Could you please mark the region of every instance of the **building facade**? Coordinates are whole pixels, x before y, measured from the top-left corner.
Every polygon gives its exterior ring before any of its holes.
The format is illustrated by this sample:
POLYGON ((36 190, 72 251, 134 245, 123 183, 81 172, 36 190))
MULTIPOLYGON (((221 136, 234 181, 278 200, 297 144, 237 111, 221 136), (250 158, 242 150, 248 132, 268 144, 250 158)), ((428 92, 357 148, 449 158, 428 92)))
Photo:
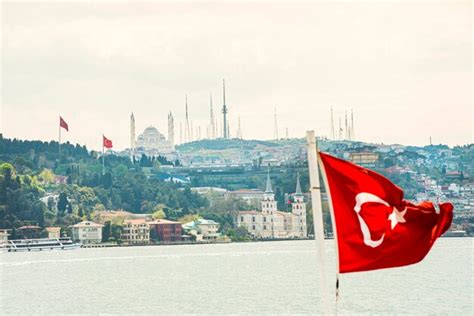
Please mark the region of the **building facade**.
POLYGON ((183 225, 183 229, 187 234, 195 237, 196 241, 210 241, 218 239, 222 235, 218 232, 220 224, 212 220, 199 219, 194 221, 187 223, 183 225))
POLYGON ((153 239, 164 242, 176 242, 182 240, 182 226, 180 222, 177 222, 163 219, 159 219, 148 223, 150 230, 150 238, 153 239))
POLYGON ((89 221, 84 221, 71 226, 70 225, 72 233, 72 240, 80 242, 83 244, 89 244, 100 243, 102 240, 102 231, 103 225, 99 224, 89 221))
POLYGON ((48 227, 47 226, 46 231, 48 235, 48 238, 52 239, 56 239, 62 237, 60 236, 61 228, 59 227, 48 227))
POLYGON ((148 244, 150 240, 150 227, 148 223, 143 219, 133 219, 129 220, 125 220, 123 224, 121 238, 122 242, 129 245, 136 244, 148 244))
POLYGON ((304 196, 301 191, 300 181, 298 175, 297 182, 296 191, 293 195, 292 206, 292 212, 286 212, 278 211, 277 206, 271 184, 270 177, 268 174, 266 189, 261 202, 261 211, 240 211, 237 220, 237 225, 246 227, 250 234, 258 238, 307 238, 306 213, 306 204, 304 201, 304 196))

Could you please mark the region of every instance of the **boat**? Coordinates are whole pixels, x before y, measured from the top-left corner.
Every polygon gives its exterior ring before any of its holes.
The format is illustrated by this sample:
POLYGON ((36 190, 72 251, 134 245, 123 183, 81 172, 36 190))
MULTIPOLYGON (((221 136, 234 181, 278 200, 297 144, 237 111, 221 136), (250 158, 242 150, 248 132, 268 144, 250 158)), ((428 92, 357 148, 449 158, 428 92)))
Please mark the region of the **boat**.
POLYGON ((29 239, 9 240, 2 248, 2 252, 8 252, 31 251, 38 251, 58 249, 63 250, 69 250, 76 249, 81 247, 81 243, 75 243, 68 237, 62 237, 60 238, 51 238, 29 239))

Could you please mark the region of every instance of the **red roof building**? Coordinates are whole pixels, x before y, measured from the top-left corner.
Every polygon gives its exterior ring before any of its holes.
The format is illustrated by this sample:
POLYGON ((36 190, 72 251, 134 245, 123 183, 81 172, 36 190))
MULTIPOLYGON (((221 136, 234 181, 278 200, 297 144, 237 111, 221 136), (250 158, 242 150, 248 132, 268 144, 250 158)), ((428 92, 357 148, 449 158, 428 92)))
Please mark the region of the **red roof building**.
POLYGON ((163 219, 159 219, 148 223, 150 227, 150 233, 151 239, 155 239, 159 241, 168 242, 174 242, 182 240, 182 228, 181 223, 173 221, 163 219))

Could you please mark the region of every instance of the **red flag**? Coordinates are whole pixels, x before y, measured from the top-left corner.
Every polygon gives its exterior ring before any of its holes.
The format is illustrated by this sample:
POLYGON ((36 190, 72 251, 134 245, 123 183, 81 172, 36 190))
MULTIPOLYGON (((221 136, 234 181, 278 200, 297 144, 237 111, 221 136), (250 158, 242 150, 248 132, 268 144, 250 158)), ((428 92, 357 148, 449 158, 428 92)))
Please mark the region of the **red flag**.
POLYGON ((107 138, 104 135, 103 138, 103 147, 107 148, 109 149, 113 147, 112 142, 112 141, 107 138))
POLYGON ((424 202, 418 205, 413 204, 403 199, 403 191, 380 174, 351 163, 320 152, 320 157, 326 176, 334 212, 334 218, 339 257, 339 268, 341 273, 364 271, 408 265, 421 261, 429 251, 437 238, 445 232, 451 224, 453 207, 451 203, 440 204, 440 214, 436 213, 434 205, 430 202, 424 202))
POLYGON ((68 131, 68 125, 64 119, 60 116, 59 119, 60 117, 59 125, 67 131, 68 131))

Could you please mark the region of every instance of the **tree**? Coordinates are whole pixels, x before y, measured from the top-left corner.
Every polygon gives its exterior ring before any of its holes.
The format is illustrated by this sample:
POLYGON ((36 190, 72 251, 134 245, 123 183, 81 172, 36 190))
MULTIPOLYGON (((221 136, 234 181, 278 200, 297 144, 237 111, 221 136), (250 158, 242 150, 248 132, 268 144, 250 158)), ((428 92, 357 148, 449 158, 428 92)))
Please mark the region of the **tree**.
POLYGON ((65 213, 67 206, 69 203, 67 196, 68 195, 64 192, 61 192, 58 200, 57 206, 59 214, 62 215, 65 213))
POLYGON ((163 209, 158 209, 160 210, 155 211, 152 216, 155 219, 162 219, 166 218, 166 214, 163 209))

